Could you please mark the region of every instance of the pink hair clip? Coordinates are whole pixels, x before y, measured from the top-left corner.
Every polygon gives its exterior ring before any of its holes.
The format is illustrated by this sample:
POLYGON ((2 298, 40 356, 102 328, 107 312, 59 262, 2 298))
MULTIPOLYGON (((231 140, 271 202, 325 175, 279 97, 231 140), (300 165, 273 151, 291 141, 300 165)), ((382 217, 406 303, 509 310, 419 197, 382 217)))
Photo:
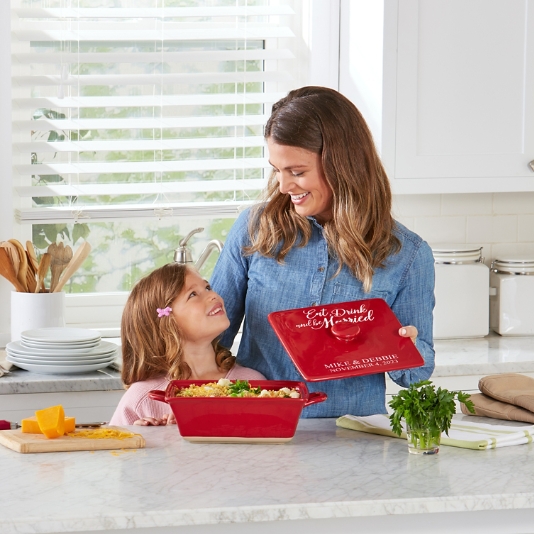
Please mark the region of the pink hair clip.
POLYGON ((160 318, 164 316, 169 316, 172 311, 173 310, 169 307, 167 307, 163 309, 159 308, 157 308, 158 316, 158 318, 160 318))

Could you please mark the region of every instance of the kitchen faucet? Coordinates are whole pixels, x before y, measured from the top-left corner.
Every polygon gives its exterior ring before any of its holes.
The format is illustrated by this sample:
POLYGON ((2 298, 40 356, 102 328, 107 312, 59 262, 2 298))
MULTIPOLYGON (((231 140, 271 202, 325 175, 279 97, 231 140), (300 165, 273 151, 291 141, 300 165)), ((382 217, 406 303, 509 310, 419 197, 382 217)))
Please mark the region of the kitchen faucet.
POLYGON ((197 228, 193 230, 184 238, 179 243, 179 248, 175 249, 174 256, 174 262, 182 264, 194 264, 195 269, 199 271, 210 255, 212 251, 216 248, 221 252, 223 247, 223 243, 216 239, 209 241, 206 247, 196 262, 193 262, 191 250, 187 247, 187 243, 191 236, 204 230, 204 228, 197 228))

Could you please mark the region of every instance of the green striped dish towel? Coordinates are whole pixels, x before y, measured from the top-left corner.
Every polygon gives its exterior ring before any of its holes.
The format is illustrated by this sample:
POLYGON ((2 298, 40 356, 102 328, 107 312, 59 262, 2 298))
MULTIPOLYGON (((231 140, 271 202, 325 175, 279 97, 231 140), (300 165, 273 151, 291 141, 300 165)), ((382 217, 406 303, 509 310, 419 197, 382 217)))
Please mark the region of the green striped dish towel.
MULTIPOLYGON (((484 450, 507 446, 526 444, 533 442, 534 430, 534 425, 530 425, 519 423, 512 425, 506 425, 490 422, 486 423, 472 422, 473 417, 466 417, 458 414, 453 417, 449 434, 442 433, 441 445, 458 447, 476 450, 484 450)), ((392 432, 388 414, 377 414, 369 416, 357 416, 347 415, 340 417, 336 420, 336 425, 343 428, 398 438, 398 436, 392 432)), ((404 431, 401 437, 407 439, 404 431)), ((492 421, 503 421, 490 419, 492 421)))

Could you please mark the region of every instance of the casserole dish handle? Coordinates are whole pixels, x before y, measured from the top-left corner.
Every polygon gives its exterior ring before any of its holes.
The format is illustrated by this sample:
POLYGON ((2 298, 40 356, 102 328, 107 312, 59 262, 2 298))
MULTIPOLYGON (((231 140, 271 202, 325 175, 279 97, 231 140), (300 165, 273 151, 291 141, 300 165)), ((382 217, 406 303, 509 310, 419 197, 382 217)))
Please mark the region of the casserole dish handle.
POLYGON ((165 394, 166 392, 162 390, 150 390, 148 394, 149 398, 162 402, 167 402, 165 399, 165 394))
POLYGON ((306 407, 307 406, 325 401, 327 398, 327 394, 323 392, 311 392, 308 397, 308 398, 305 402, 304 406, 306 407))

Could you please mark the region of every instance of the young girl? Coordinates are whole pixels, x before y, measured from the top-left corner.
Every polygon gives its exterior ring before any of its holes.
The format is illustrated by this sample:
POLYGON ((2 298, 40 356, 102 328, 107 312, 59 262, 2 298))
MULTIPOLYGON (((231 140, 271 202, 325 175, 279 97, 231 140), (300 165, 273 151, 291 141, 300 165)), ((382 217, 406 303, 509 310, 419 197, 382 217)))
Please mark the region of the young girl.
POLYGON ((260 372, 238 365, 229 350, 218 344, 217 338, 229 325, 223 300, 194 269, 177 263, 171 263, 154 271, 136 284, 127 301, 122 317, 121 331, 122 347, 122 379, 127 389, 110 421, 109 425, 164 425, 176 422, 169 405, 149 398, 148 393, 152 389, 165 390, 171 379, 206 379, 215 381, 221 378, 247 380, 266 379, 260 372))

